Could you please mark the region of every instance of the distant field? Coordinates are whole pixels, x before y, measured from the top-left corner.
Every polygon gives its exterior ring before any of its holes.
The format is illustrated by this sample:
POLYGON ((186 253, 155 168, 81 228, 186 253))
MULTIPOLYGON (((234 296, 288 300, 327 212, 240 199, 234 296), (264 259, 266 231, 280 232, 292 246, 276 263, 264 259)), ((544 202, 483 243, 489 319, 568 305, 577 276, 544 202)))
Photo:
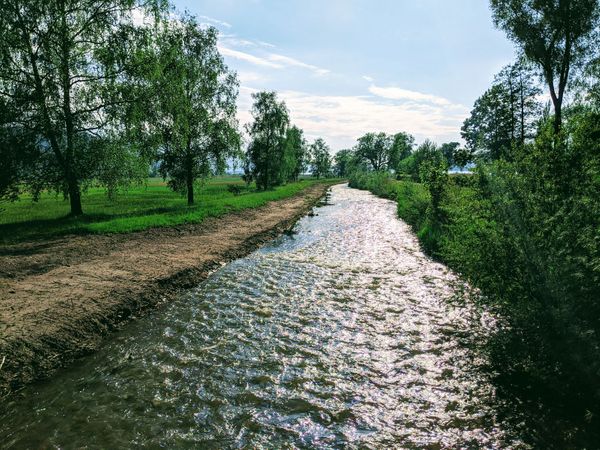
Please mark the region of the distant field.
POLYGON ((118 194, 115 200, 109 200, 104 189, 92 188, 83 194, 82 200, 85 215, 81 217, 68 217, 69 204, 62 196, 49 193, 43 194, 39 202, 33 202, 30 197, 24 196, 17 202, 0 204, 0 242, 7 244, 20 241, 44 239, 55 236, 73 233, 125 233, 155 227, 171 226, 188 223, 197 223, 208 217, 215 217, 231 211, 261 206, 270 201, 289 197, 318 181, 312 179, 288 184, 267 192, 257 192, 253 185, 246 191, 244 182, 237 176, 214 177, 195 191, 195 205, 188 208, 186 198, 168 188, 161 178, 150 178, 145 185, 131 188, 118 194), (242 193, 236 196, 228 191, 228 184, 239 184, 243 189, 242 193))

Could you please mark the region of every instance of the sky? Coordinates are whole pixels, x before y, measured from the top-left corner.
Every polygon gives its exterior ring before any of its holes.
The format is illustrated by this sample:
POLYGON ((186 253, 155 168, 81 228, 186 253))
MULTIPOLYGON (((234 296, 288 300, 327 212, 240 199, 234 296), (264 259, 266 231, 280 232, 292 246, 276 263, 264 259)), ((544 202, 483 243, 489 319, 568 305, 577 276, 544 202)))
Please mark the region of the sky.
POLYGON ((354 145, 357 138, 368 132, 409 132, 420 142, 428 138, 438 143, 460 140, 460 127, 476 100, 490 85, 495 74, 514 59, 514 47, 502 33, 494 28, 487 0, 174 0, 179 11, 189 10, 202 23, 212 25, 220 31, 219 48, 229 68, 237 72, 240 83, 238 114, 241 125, 251 121, 251 93, 262 90, 274 90, 287 103, 292 123, 303 129, 308 140, 323 137, 334 152, 354 145))

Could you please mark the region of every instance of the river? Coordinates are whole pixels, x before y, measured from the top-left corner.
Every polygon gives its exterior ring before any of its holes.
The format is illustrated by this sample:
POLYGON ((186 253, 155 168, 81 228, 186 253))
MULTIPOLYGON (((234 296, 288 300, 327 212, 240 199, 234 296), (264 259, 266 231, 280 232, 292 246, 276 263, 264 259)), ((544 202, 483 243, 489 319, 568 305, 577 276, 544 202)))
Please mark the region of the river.
POLYGON ((176 301, 126 326, 108 340, 101 350, 58 373, 52 380, 28 387, 0 406, 0 448, 393 448, 523 448, 519 433, 501 419, 499 400, 482 366, 484 360, 470 345, 491 327, 468 307, 447 301, 461 291, 461 282, 449 269, 424 255, 409 227, 396 217, 395 203, 342 185, 333 187, 327 204, 298 222, 293 231, 247 257, 223 266, 206 281, 176 301))

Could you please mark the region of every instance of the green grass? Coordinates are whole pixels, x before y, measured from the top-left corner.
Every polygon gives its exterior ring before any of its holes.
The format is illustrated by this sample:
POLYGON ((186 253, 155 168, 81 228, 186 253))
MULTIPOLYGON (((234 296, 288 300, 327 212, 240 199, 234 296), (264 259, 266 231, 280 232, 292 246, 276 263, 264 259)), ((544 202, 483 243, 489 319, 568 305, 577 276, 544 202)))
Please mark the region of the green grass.
POLYGON ((114 200, 109 200, 104 189, 98 188, 89 188, 83 195, 83 203, 84 215, 80 217, 69 217, 69 203, 60 196, 49 193, 43 194, 38 202, 33 202, 31 197, 23 196, 18 202, 0 204, 0 242, 6 244, 34 240, 41 240, 68 234, 115 233, 125 233, 157 227, 165 227, 191 223, 198 223, 207 217, 216 217, 232 211, 259 207, 270 201, 286 198, 292 196, 305 188, 319 182, 313 179, 278 187, 270 191, 260 192, 253 187, 237 196, 228 191, 227 184, 237 184, 246 187, 237 175, 212 178, 195 192, 195 205, 188 208, 186 198, 170 190, 162 179, 149 179, 145 186, 133 187, 119 194, 114 200))

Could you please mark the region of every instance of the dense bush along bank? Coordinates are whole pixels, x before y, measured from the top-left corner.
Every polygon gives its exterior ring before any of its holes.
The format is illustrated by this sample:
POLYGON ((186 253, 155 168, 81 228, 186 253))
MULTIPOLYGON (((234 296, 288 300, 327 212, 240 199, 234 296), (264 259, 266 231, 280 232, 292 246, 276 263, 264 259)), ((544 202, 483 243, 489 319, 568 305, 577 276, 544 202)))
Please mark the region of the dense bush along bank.
MULTIPOLYGON (((426 184, 395 180, 385 173, 356 173, 349 185, 397 201, 399 216, 413 227, 426 251, 459 272, 483 293, 479 301, 498 312, 506 326, 490 337, 487 345, 493 370, 499 374, 500 385, 535 404, 540 400, 561 413, 556 427, 564 426, 579 439, 588 439, 600 429, 598 418, 600 399, 600 309, 597 303, 600 293, 598 278, 600 263, 599 243, 600 179, 581 167, 565 169, 559 186, 549 182, 535 185, 534 181, 546 167, 542 160, 529 155, 519 162, 525 170, 519 172, 509 163, 482 165, 471 175, 450 176, 444 188, 439 212, 433 210, 431 189, 426 184), (577 433, 572 432, 573 423, 580 427, 577 433), (560 191, 570 193, 561 197, 560 191)), ((531 152, 541 151, 539 141, 531 152)))
POLYGON ((497 312, 501 327, 488 338, 489 359, 508 398, 533 407, 525 422, 541 417, 537 426, 526 426, 526 430, 539 430, 534 439, 537 447, 597 448, 600 440, 600 70, 599 43, 600 5, 599 0, 541 1, 490 0, 494 23, 515 43, 518 59, 498 72, 491 86, 476 100, 460 131, 466 147, 455 141, 438 145, 427 139, 416 148, 410 134, 369 133, 358 140, 354 148, 336 155, 337 172, 351 174, 352 185, 398 201, 398 215, 413 226, 425 250, 460 272, 483 293, 478 301, 497 312), (451 167, 472 167, 471 175, 452 175, 451 167))

